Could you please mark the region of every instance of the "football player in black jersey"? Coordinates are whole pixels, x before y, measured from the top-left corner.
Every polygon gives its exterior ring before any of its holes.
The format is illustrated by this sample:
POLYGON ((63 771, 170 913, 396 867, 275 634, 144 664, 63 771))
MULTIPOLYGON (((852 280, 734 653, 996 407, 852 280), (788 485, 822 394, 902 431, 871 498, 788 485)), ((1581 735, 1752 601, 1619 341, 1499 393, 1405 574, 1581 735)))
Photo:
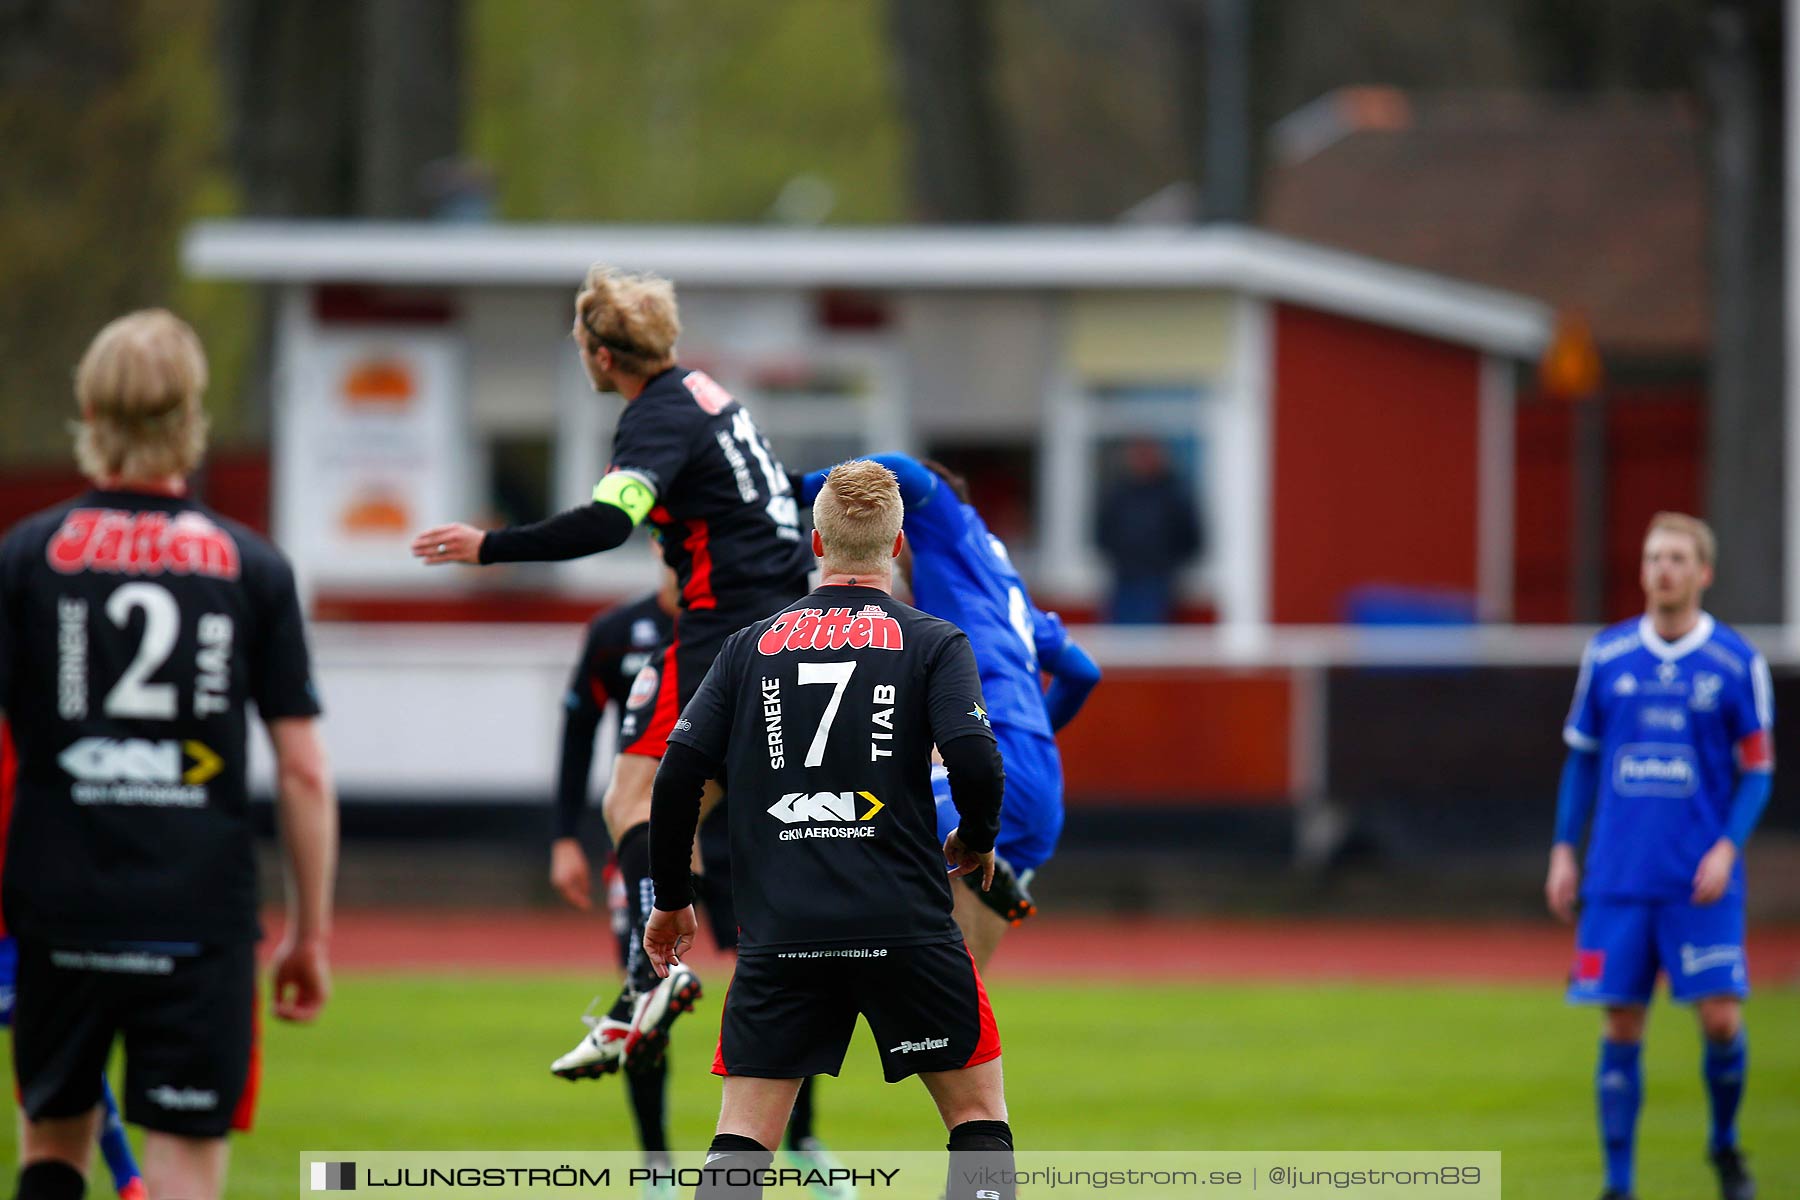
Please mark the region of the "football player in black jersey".
MULTIPOLYGON (((597 733, 609 706, 622 718, 632 683, 672 636, 672 620, 678 609, 678 581, 665 565, 663 586, 656 592, 601 614, 592 620, 564 699, 565 720, 559 767, 550 883, 571 906, 584 911, 592 907, 591 870, 580 836, 597 733)), ((715 943, 724 951, 736 948, 737 926, 731 900, 727 815, 723 804, 702 823, 697 841, 698 874, 695 881, 715 943)), ((665 1091, 668 1065, 664 1060, 627 1073, 628 1097, 647 1164, 654 1169, 668 1166, 665 1091)), ((813 1081, 804 1082, 789 1121, 784 1145, 797 1163, 828 1172, 838 1163, 813 1132, 813 1081)), ((552 1063, 552 1072, 570 1080, 595 1077, 617 1065, 617 1059, 602 1056, 586 1037, 575 1048, 552 1063)), ((613 916, 622 965, 628 964, 631 930, 622 885, 613 916)), ((847 1186, 814 1190, 824 1200, 847 1200, 856 1190, 847 1186)), ((583 1021, 596 1029, 603 1019, 584 1015, 583 1021)), ((606 873, 617 880, 615 856, 606 873)))
MULTIPOLYGON (((679 588, 673 572, 664 567, 664 586, 652 593, 599 614, 590 623, 564 699, 564 727, 557 780, 550 878, 553 888, 573 907, 587 912, 593 906, 590 864, 580 839, 597 736, 609 706, 621 719, 633 679, 671 639, 679 588)), ((668 1165, 665 1095, 667 1060, 627 1073, 627 1098, 647 1165, 654 1168, 668 1165)), ((551 1072, 571 1080, 593 1077, 618 1064, 615 1058, 596 1061, 587 1038, 552 1064, 551 1072)), ((629 962, 630 929, 623 887, 619 886, 614 918, 621 966, 629 962)), ((716 939, 722 932, 712 904, 719 879, 714 872, 725 864, 709 860, 704 878, 707 907, 716 939)), ((616 862, 610 855, 603 880, 617 881, 616 862)), ((735 942, 735 926, 726 918, 727 946, 735 942)), ((584 1015, 583 1021, 597 1027, 601 1019, 584 1015)))
POLYGON ((747 411, 705 373, 678 366, 674 354, 680 324, 673 288, 667 281, 596 265, 576 298, 572 337, 594 388, 624 398, 609 469, 586 504, 532 525, 485 532, 462 523, 428 529, 413 542, 412 553, 430 565, 566 560, 616 548, 647 518, 681 587, 673 639, 635 685, 621 728, 622 749, 604 799, 605 818, 626 883, 634 930, 626 990, 590 1036, 596 1056, 635 1069, 661 1057, 672 1021, 700 996, 700 979, 685 966, 659 981, 642 954, 641 928, 651 903, 647 830, 652 780, 677 716, 694 693, 727 636, 804 594, 812 561, 802 540, 794 484, 747 411))
MULTIPOLYGON (((891 598, 893 560, 902 547, 902 502, 894 475, 882 465, 862 459, 833 468, 814 507, 813 551, 823 559, 823 584, 809 595, 729 637, 703 684, 676 724, 655 782, 651 840, 656 907, 645 932, 645 950, 657 972, 675 973, 695 931, 687 854, 708 780, 722 780, 728 793, 734 892, 740 928, 739 963, 727 996, 713 1072, 725 1076, 720 1124, 706 1163, 718 1181, 766 1168, 802 1077, 838 1073, 859 1013, 869 1021, 889 1082, 919 1073, 950 1130, 950 1150, 1011 1157, 996 1024, 976 966, 953 917, 950 879, 977 871, 991 884, 1002 797, 1002 770, 969 640, 957 627, 891 598), (945 763, 960 825, 939 845, 931 779, 933 744, 945 763)), ((977 1195, 966 1174, 952 1170, 945 1193, 953 1200, 977 1195)), ((696 1195, 760 1195, 760 1188, 717 1189, 708 1182, 696 1195)))
POLYGON ((551 886, 573 907, 586 911, 593 905, 590 863, 580 840, 580 827, 588 805, 588 792, 596 739, 609 704, 622 721, 634 679, 663 652, 673 635, 673 620, 678 607, 678 581, 665 566, 663 584, 657 591, 600 613, 589 622, 580 655, 564 695, 564 724, 556 788, 550 875, 551 886))
POLYGON ((275 1016, 303 1022, 317 1015, 329 992, 326 948, 336 847, 336 803, 316 728, 318 711, 293 573, 281 555, 259 536, 185 496, 185 481, 205 447, 205 355, 191 327, 159 309, 123 316, 98 333, 77 370, 78 460, 95 489, 19 523, 0 543, 0 698, 17 750, 16 792, 4 876, 5 916, 19 947, 13 1061, 25 1116, 18 1198, 62 1200, 82 1196, 99 1108, 101 1072, 117 1036, 126 1042, 125 1118, 145 1128, 143 1171, 150 1195, 208 1200, 222 1194, 228 1130, 248 1128, 258 1077, 255 1025, 258 884, 246 777, 248 709, 253 701, 274 745, 292 906, 272 985, 275 1016))
MULTIPOLYGON (((148 1194, 109 1081, 102 1073, 98 1144, 120 1200, 146 1200, 148 1194)), ((18 952, 15 938, 4 929, 0 919, 0 1027, 10 1028, 16 991, 15 985, 18 952)), ((4 857, 6 829, 10 819, 15 768, 10 733, 0 716, 0 860, 4 857)))

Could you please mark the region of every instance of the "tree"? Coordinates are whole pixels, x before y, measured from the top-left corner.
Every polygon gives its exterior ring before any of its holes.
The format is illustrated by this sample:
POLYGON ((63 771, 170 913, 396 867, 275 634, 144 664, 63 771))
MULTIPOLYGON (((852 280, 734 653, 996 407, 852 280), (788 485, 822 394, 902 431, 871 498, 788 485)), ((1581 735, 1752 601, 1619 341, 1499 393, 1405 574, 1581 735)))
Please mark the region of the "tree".
POLYGON ((462 12, 461 0, 310 0, 305 5, 273 0, 224 0, 220 23, 220 44, 235 123, 231 133, 232 154, 243 188, 247 216, 420 218, 432 215, 435 201, 427 168, 455 157, 461 144, 462 12))
MULTIPOLYGON (((68 422, 73 417, 72 370, 89 339, 107 322, 133 307, 183 304, 176 254, 181 229, 197 208, 197 196, 220 183, 208 164, 212 133, 210 109, 192 102, 211 83, 207 55, 210 8, 180 0, 39 0, 30 4, 0 5, 0 139, 5 165, 0 171, 0 253, 6 281, 0 295, 0 460, 70 464, 68 422)), ((208 399, 217 421, 219 405, 217 389, 208 399)))
POLYGON ((992 78, 996 56, 989 0, 952 0, 948 2, 889 0, 888 10, 899 75, 902 104, 911 124, 911 175, 916 219, 933 222, 996 222, 1017 218, 1018 212, 1016 169, 1003 113, 995 97, 992 78))
POLYGON ((1787 549, 1783 537, 1783 404, 1784 398, 1783 189, 1784 139, 1781 11, 1777 0, 1713 0, 1707 15, 1702 77, 1710 125, 1711 226, 1714 331, 1708 418, 1708 516, 1719 531, 1724 563, 1710 601, 1718 610, 1737 621, 1777 621, 1782 615, 1782 576, 1787 549))

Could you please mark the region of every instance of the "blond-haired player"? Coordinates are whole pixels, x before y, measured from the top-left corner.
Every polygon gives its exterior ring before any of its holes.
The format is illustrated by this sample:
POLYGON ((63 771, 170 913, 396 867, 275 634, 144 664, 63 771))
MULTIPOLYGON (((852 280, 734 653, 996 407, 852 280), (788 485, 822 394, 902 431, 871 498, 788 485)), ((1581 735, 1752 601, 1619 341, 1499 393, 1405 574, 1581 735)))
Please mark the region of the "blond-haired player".
POLYGON ((1713 579, 1716 541, 1710 527, 1693 516, 1664 512, 1651 519, 1643 547, 1641 580, 1646 599, 1645 614, 1601 631, 1587 646, 1564 736, 1568 749, 1545 895, 1552 913, 1568 922, 1581 907, 1569 1000, 1605 1008, 1596 1086, 1608 1199, 1629 1198, 1633 1187, 1635 1130, 1642 1094, 1640 1055, 1648 1008, 1659 968, 1667 974, 1672 999, 1695 1006, 1705 1044, 1703 1069, 1711 1110, 1709 1151, 1725 1200, 1749 1200, 1755 1192, 1737 1144, 1736 1118, 1748 1066, 1741 1005, 1748 992, 1742 850, 1769 798, 1772 774, 1772 688, 1767 662, 1743 637, 1702 610, 1702 595, 1713 579), (1593 816, 1584 874, 1575 854, 1593 816))
MULTIPOLYGON (((641 522, 649 521, 681 586, 673 638, 637 676, 626 705, 619 756, 602 805, 628 891, 633 953, 625 992, 576 1048, 552 1065, 558 1073, 590 1075, 649 1064, 663 1053, 671 1023, 700 996, 700 979, 686 967, 659 982, 641 951, 642 926, 651 904, 647 828, 652 780, 681 708, 696 690, 727 636, 804 594, 811 563, 801 536, 793 483, 747 411, 705 373, 680 367, 675 357, 680 324, 674 288, 666 279, 595 265, 576 297, 572 338, 595 391, 616 393, 626 402, 614 438, 611 464, 587 503, 536 524, 486 532, 461 524, 430 528, 415 539, 412 552, 430 565, 566 560, 618 547, 641 522)), ((553 847, 552 877, 565 893, 587 873, 586 859, 574 838, 559 838, 553 847)))
POLYGON ((205 449, 205 354, 191 327, 165 310, 123 316, 99 331, 77 369, 77 459, 93 490, 19 523, 0 544, 0 696, 17 750, 16 791, 4 881, 5 911, 19 945, 14 1064, 25 1116, 18 1197, 51 1200, 80 1197, 100 1109, 103 1070, 115 1038, 126 1040, 125 1118, 146 1128, 142 1171, 150 1196, 206 1200, 223 1194, 227 1131, 248 1129, 258 1080, 255 1018, 258 889, 246 777, 248 706, 253 700, 275 746, 279 814, 295 906, 275 962, 274 1014, 286 1020, 310 1021, 325 1003, 337 807, 314 721, 319 712, 292 572, 278 552, 254 533, 187 498, 185 481, 205 449))
POLYGON ((945 1193, 952 1200, 1009 1198, 1012 1141, 1003 1092, 998 1031, 977 969, 954 917, 950 878, 975 872, 991 884, 1003 786, 1000 756, 985 714, 975 655, 961 630, 891 597, 893 562, 903 543, 900 489, 888 469, 866 459, 835 467, 814 504, 813 550, 822 560, 823 582, 812 593, 729 638, 699 692, 684 709, 656 779, 652 836, 656 910, 645 932, 645 947, 658 972, 675 973, 696 929, 687 859, 706 780, 722 777, 728 792, 734 894, 741 929, 738 966, 727 997, 714 1072, 725 1077, 721 1115, 698 1196, 761 1195, 759 1185, 733 1191, 732 1181, 766 1167, 803 1077, 838 1072, 859 1015, 868 1020, 889 1083, 918 1073, 937 1106, 953 1152, 988 1152, 1001 1181, 979 1184, 980 1170, 951 1170, 945 1193), (930 777, 934 744, 940 749, 962 824, 940 842, 930 777))

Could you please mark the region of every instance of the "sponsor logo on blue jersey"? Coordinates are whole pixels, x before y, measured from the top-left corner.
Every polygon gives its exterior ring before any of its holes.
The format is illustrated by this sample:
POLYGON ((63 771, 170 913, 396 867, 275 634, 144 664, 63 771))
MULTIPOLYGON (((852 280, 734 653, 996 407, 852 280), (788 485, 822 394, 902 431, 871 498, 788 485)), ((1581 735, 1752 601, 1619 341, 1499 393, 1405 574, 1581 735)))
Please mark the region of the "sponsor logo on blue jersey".
POLYGON ((1664 797, 1685 798, 1693 795, 1698 787, 1698 763, 1691 748, 1685 745, 1641 743, 1621 746, 1614 759, 1614 789, 1620 796, 1664 797))
MULTIPOLYGON (((1601 776, 1584 880, 1585 895, 1630 899, 1682 900, 1691 895, 1696 865, 1723 832, 1739 776, 1746 769, 1768 770, 1767 761, 1740 762, 1739 749, 1766 745, 1773 720, 1772 688, 1766 663, 1738 634, 1704 614, 1693 630, 1673 643, 1660 638, 1647 618, 1607 630, 1589 644, 1564 736, 1571 748, 1599 756, 1601 776)), ((1730 895, 1743 896, 1742 864, 1734 872, 1730 895)))

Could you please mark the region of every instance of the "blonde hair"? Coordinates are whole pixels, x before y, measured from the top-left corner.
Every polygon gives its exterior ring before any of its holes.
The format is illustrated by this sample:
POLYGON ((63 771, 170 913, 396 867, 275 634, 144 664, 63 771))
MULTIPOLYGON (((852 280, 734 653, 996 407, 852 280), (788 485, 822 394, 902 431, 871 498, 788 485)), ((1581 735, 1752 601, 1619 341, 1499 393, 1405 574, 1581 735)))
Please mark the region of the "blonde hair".
POLYGON ((207 361, 199 337, 187 323, 165 309, 146 309, 113 320, 94 337, 76 370, 75 391, 82 419, 76 427, 75 455, 81 471, 91 479, 159 479, 193 472, 204 452, 208 422, 200 402, 208 380, 207 361))
POLYGON ((1706 522, 1688 514, 1670 511, 1661 511, 1653 515, 1646 530, 1645 538, 1660 530, 1688 535, 1693 539, 1699 561, 1709 567, 1715 564, 1717 551, 1715 534, 1706 522))
POLYGON ((887 467, 870 460, 859 458, 832 467, 813 506, 814 523, 823 544, 828 567, 841 572, 885 573, 890 567, 894 543, 902 524, 904 509, 895 475, 887 467))
POLYGON ((591 266, 576 300, 576 310, 590 354, 597 345, 604 345, 612 354, 619 371, 634 375, 650 375, 670 365, 681 327, 673 284, 653 274, 630 274, 602 264, 591 266))

